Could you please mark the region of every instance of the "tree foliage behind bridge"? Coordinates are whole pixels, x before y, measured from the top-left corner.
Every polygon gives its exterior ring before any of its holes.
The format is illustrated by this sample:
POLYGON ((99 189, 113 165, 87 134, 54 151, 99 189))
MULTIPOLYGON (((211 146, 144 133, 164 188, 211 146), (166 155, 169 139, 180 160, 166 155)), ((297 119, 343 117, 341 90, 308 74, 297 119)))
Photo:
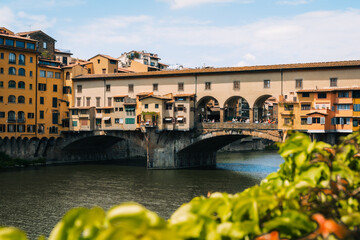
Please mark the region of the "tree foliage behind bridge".
MULTIPOLYGON (((307 135, 298 133, 292 135, 283 143, 279 145, 279 152, 285 161, 277 172, 269 175, 259 186, 254 186, 238 194, 214 193, 206 197, 200 196, 183 205, 174 212, 170 219, 166 221, 137 203, 127 203, 116 206, 106 212, 97 206, 91 209, 83 208, 77 208, 70 210, 54 228, 49 237, 52 240, 79 239, 225 239, 254 239, 258 240, 277 239, 360 239, 360 165, 359 161, 360 137, 358 133, 346 137, 341 144, 332 146, 322 142, 311 141, 307 135)), ((0 228, 0 239, 27 239, 25 233, 15 228, 5 228, 0 228)))

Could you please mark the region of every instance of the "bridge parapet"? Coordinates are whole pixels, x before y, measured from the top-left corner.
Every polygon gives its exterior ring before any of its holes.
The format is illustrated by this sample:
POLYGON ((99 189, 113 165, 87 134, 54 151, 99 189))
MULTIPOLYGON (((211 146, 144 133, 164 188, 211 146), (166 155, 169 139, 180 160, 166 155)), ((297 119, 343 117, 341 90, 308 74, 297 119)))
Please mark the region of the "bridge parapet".
POLYGON ((231 122, 227 122, 219 123, 221 122, 217 122, 213 123, 200 123, 196 126, 200 129, 216 129, 220 130, 225 129, 245 129, 264 130, 278 130, 278 125, 276 124, 262 123, 251 123, 231 122))

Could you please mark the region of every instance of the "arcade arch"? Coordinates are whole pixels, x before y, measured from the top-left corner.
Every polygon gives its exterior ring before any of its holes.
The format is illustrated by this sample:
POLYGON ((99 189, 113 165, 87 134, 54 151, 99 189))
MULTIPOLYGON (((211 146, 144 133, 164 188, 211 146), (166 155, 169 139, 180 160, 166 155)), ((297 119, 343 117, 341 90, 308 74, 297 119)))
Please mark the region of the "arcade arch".
POLYGON ((224 122, 232 121, 243 122, 248 122, 250 117, 249 112, 250 114, 250 110, 248 101, 244 98, 240 96, 232 96, 225 101, 223 111, 224 109, 224 122))
POLYGON ((211 96, 205 96, 198 101, 197 106, 197 121, 200 122, 220 122, 220 107, 219 103, 217 99, 211 96))
POLYGON ((254 103, 253 108, 253 120, 255 123, 268 122, 266 121, 277 122, 278 115, 277 114, 277 99, 271 95, 265 95, 258 97, 254 103))

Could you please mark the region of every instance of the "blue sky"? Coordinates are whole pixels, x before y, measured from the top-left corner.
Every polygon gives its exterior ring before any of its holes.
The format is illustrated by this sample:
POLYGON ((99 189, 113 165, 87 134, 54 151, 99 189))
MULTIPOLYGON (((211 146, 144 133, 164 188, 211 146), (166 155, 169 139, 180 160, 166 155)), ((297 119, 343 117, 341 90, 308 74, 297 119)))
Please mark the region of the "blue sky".
POLYGON ((181 64, 187 67, 199 67, 204 66, 224 67, 307 62, 334 61, 360 59, 360 0, 192 0, 133 0, 121 1, 109 0, 105 1, 93 0, 0 0, 0 24, 16 32, 40 29, 57 40, 56 48, 70 49, 76 57, 87 59, 99 53, 118 57, 124 52, 135 50, 142 50, 159 54, 164 64, 181 64))

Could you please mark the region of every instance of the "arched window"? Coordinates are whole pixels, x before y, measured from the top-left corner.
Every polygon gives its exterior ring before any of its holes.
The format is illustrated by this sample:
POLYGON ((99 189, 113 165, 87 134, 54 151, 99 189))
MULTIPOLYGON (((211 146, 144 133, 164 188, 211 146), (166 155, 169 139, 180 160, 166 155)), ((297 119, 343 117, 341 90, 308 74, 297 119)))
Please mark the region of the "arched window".
POLYGON ((70 80, 70 73, 68 71, 66 74, 66 80, 70 80))
POLYGON ((16 88, 16 82, 12 80, 11 79, 8 83, 8 88, 16 88))
POLYGON ((18 122, 24 122, 25 120, 25 115, 23 111, 19 111, 18 114, 18 122))
POLYGON ((8 121, 15 121, 15 112, 13 111, 9 111, 8 114, 8 121))
POLYGON ((21 65, 25 65, 25 55, 21 54, 19 56, 19 61, 18 59, 19 63, 17 64, 21 65))
POLYGON ((10 53, 9 56, 9 63, 14 64, 16 64, 16 55, 14 53, 10 53))
POLYGON ((14 67, 10 67, 9 70, 8 74, 11 75, 16 75, 16 69, 14 67))
POLYGON ((20 68, 18 71, 18 75, 21 76, 25 76, 25 69, 24 68, 20 68))
POLYGON ((25 103, 25 97, 23 96, 19 96, 18 99, 18 103, 25 103))
POLYGON ((25 89, 25 82, 21 81, 19 82, 18 83, 18 88, 21 89, 25 89))
POLYGON ((8 98, 8 103, 16 103, 16 97, 14 95, 10 95, 8 98))

